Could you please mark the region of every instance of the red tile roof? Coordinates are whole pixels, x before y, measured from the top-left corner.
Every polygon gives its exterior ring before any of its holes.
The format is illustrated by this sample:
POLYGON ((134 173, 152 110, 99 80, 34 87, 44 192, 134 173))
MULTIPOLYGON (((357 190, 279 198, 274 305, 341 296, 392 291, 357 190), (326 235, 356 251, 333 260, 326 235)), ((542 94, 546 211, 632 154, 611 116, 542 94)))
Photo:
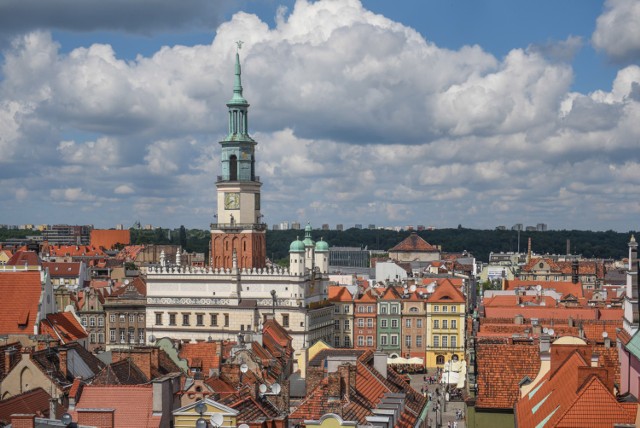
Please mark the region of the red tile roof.
POLYGON ((454 286, 451 282, 446 281, 441 283, 436 289, 433 294, 426 300, 430 303, 465 303, 466 301, 464 296, 461 291, 454 286))
POLYGON ((515 406, 517 426, 524 428, 540 426, 543 422, 545 426, 577 427, 594 427, 611 426, 615 423, 634 423, 636 414, 618 402, 612 392, 606 385, 608 383, 613 389, 613 380, 608 378, 607 368, 592 368, 590 362, 585 359, 577 346, 568 355, 562 350, 556 354, 552 344, 551 357, 551 370, 545 374, 529 392, 519 399, 515 406), (554 361, 557 356, 560 360, 554 361))
POLYGON ((504 409, 513 409, 514 404, 519 396, 519 383, 527 376, 533 380, 537 375, 540 368, 539 347, 533 343, 515 343, 511 344, 505 341, 478 341, 476 348, 476 358, 478 370, 477 377, 478 389, 476 403, 477 408, 504 409))
POLYGON ((115 427, 139 428, 160 427, 161 417, 152 415, 153 403, 153 392, 152 385, 116 385, 104 386, 86 385, 83 389, 80 397, 76 404, 75 410, 69 411, 74 421, 78 421, 78 409, 103 409, 107 408, 115 410, 115 427))
POLYGON ((65 344, 89 337, 83 326, 77 320, 72 312, 60 312, 62 313, 48 314, 45 319, 40 322, 40 334, 49 334, 52 338, 60 340, 61 344, 65 344))
POLYGON ((221 363, 217 348, 218 344, 215 342, 198 342, 196 343, 183 343, 180 350, 179 357, 187 359, 190 368, 198 367, 205 376, 209 376, 210 370, 214 369, 219 371, 221 363))
POLYGON ((584 297, 582 282, 573 283, 569 281, 550 281, 528 280, 523 280, 516 279, 512 280, 504 280, 504 290, 514 290, 517 288, 522 287, 533 290, 539 284, 544 290, 555 290, 563 296, 571 294, 579 298, 584 297))
POLYGON ((328 300, 334 302, 353 302, 353 297, 347 288, 343 286, 332 285, 328 287, 328 300))
POLYGON ((389 252, 438 252, 439 250, 435 247, 430 244, 425 240, 414 232, 398 244, 389 250, 389 252))
POLYGON ((31 266, 37 266, 41 264, 41 261, 37 253, 33 251, 16 251, 6 263, 7 266, 22 266, 26 265, 31 266))
POLYGON ((120 260, 131 261, 135 261, 141 251, 145 249, 144 245, 131 245, 124 248, 117 254, 116 259, 120 260))
POLYGON ((69 277, 78 277, 80 272, 81 262, 42 262, 43 269, 49 268, 49 274, 52 278, 69 277))
POLYGON ((0 272, 0 305, 0 334, 35 334, 34 328, 36 324, 42 290, 41 287, 40 271, 29 271, 13 272, 7 271, 5 272, 0 272))
POLYGON ((512 307, 489 307, 485 308, 485 314, 486 318, 513 318, 517 315, 521 315, 528 319, 532 318, 547 319, 561 319, 566 320, 570 317, 574 319, 607 320, 612 320, 621 319, 623 313, 622 309, 616 308, 607 309, 599 308, 582 308, 564 307, 560 306, 556 307, 528 306, 516 306, 512 307))
POLYGON ((49 417, 49 406, 50 396, 43 388, 37 388, 14 396, 4 400, 0 401, 0 422, 4 421, 9 423, 11 414, 35 414, 41 417, 49 417))
POLYGON ((97 248, 112 249, 116 244, 129 245, 130 243, 130 230, 107 230, 93 229, 90 233, 90 245, 97 248))
POLYGON ((67 256, 76 257, 106 257, 107 255, 99 248, 89 245, 50 245, 48 248, 48 254, 52 257, 63 257, 67 256))

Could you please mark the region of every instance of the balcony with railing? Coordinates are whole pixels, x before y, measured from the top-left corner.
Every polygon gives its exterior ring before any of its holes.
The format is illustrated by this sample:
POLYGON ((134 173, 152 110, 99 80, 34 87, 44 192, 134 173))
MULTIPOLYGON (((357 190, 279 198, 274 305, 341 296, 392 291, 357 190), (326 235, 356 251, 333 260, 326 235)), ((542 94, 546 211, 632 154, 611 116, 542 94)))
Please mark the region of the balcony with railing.
POLYGON ((246 230, 265 231, 268 227, 266 223, 238 223, 234 222, 232 223, 211 223, 210 226, 212 230, 218 230, 235 231, 246 230))
MULTIPOLYGON (((225 180, 223 176, 219 175, 217 177, 217 182, 234 182, 239 180, 225 180)), ((260 183, 260 176, 256 176, 258 175, 254 176, 252 180, 249 181, 256 182, 260 183)))

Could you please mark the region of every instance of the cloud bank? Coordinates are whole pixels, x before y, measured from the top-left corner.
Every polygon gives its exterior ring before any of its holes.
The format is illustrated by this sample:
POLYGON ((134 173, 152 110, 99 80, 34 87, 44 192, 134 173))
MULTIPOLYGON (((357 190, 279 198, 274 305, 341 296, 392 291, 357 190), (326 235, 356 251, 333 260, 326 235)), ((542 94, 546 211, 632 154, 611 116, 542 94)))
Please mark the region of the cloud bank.
MULTIPOLYGON (((354 224, 492 227, 499 225, 547 223, 551 228, 634 229, 640 212, 640 161, 637 148, 640 135, 640 66, 623 66, 609 88, 585 94, 570 91, 574 70, 562 58, 581 43, 573 37, 554 46, 517 48, 498 59, 477 45, 451 50, 436 46, 413 29, 366 10, 357 0, 308 2, 300 1, 271 28, 256 16, 240 12, 219 26, 211 44, 164 47, 152 55, 124 62, 109 44, 95 44, 64 53, 48 31, 33 31, 16 38, 4 52, 0 85, 0 185, 16 191, 1 194, 4 222, 93 223, 104 226, 136 221, 168 226, 207 227, 215 211, 215 178, 219 173, 219 143, 226 133, 226 101, 232 96, 234 41, 242 39, 243 86, 250 104, 250 130, 257 141, 257 168, 263 182, 263 211, 269 224, 290 221, 354 224), (32 207, 43 204, 49 208, 40 212, 32 207)), ((610 30, 607 19, 600 17, 593 41, 610 30)), ((605 17, 625 2, 608 2, 605 17)))

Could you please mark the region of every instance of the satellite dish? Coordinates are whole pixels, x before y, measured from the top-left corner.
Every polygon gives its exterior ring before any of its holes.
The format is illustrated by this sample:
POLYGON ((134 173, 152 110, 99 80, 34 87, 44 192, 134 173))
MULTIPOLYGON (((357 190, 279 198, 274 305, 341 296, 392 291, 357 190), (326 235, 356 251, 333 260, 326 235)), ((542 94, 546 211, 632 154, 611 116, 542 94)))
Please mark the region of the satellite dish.
POLYGON ((542 289, 542 286, 539 284, 537 286, 536 284, 536 289, 539 293, 542 289))
POLYGON ((609 337, 608 336, 608 333, 605 331, 602 332, 602 337, 605 338, 609 337))
POLYGON ((127 279, 124 280, 124 285, 128 285, 129 284, 129 280, 127 279))
POLYGON ((241 374, 242 373, 246 373, 248 370, 248 365, 245 363, 243 363, 240 367, 241 374))
POLYGON ((274 383, 271 387, 271 389, 272 393, 277 394, 279 394, 281 391, 281 387, 278 383, 274 383))
POLYGON ((149 341, 152 343, 154 343, 156 340, 155 336, 153 335, 152 334, 149 338, 149 341))
POLYGON ((415 292, 417 288, 415 284, 413 284, 409 287, 409 291, 412 293, 415 292))
POLYGON ((200 401, 195 405, 195 409, 197 413, 202 414, 206 409, 206 408, 205 404, 201 401, 200 401))
POLYGON ((544 334, 547 334, 549 331, 549 329, 545 327, 546 328, 542 328, 544 329, 542 330, 544 334))
POLYGON ((554 329, 549 329, 548 332, 549 335, 554 336, 555 332, 554 329))
POLYGON ((223 421, 224 418, 222 414, 218 413, 213 413, 210 418, 211 424, 215 426, 213 427, 219 427, 222 425, 223 421))
POLYGON ((260 393, 265 394, 267 390, 267 386, 265 384, 261 384, 259 387, 259 389, 260 393))
POLYGON ((245 424, 241 424, 236 428, 250 428, 249 425, 245 424))

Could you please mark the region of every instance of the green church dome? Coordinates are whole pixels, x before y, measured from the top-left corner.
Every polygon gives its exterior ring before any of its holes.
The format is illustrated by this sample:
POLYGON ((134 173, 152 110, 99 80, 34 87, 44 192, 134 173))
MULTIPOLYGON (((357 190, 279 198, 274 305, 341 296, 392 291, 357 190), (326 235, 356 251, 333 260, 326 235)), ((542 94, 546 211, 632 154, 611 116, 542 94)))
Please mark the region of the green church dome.
POLYGON ((305 228, 305 238, 303 241, 305 247, 307 247, 314 246, 314 242, 311 238, 312 227, 311 227, 309 223, 308 222, 305 228))
POLYGON ((297 238, 296 239, 296 240, 291 243, 289 252, 303 252, 305 251, 305 247, 304 243, 297 238))
POLYGON ((316 242, 315 249, 316 252, 327 252, 329 251, 329 247, 328 243, 321 238, 320 241, 316 242))

